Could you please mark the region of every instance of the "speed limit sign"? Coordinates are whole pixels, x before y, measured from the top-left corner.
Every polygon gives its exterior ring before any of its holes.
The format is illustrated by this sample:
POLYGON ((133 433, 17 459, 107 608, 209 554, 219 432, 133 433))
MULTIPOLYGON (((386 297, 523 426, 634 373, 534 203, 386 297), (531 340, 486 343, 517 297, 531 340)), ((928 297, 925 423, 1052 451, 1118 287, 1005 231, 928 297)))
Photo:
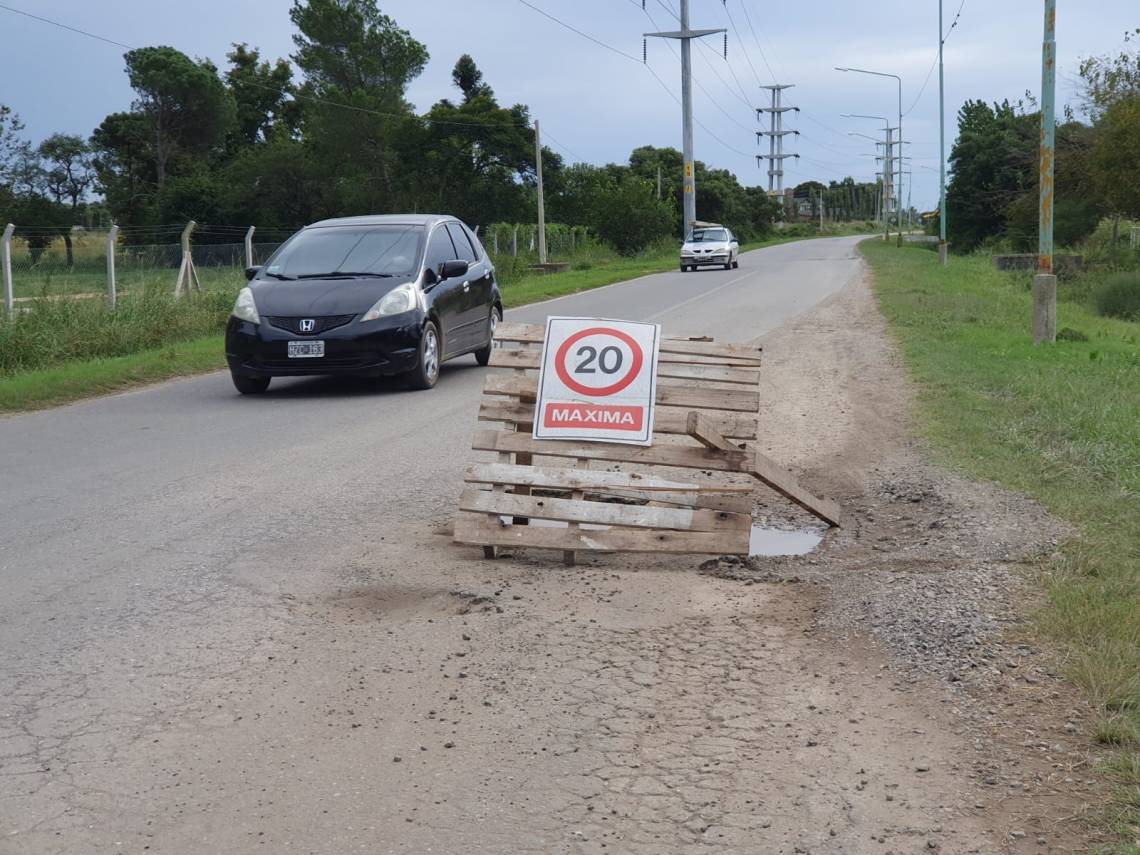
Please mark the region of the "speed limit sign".
POLYGON ((549 317, 539 375, 539 387, 533 435, 535 439, 569 439, 650 445, 652 434, 660 327, 654 324, 584 318, 549 317))

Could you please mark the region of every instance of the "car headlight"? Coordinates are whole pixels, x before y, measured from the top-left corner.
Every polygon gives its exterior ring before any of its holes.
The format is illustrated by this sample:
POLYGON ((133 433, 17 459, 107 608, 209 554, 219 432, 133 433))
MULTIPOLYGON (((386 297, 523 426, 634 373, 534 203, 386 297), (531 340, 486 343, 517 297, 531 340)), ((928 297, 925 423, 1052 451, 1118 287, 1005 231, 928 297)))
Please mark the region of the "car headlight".
POLYGON ((417 306, 417 293, 413 283, 405 283, 392 290, 385 295, 362 316, 361 321, 369 321, 410 311, 417 306))
POLYGON ((243 287, 239 292, 232 311, 233 316, 254 324, 259 324, 260 320, 258 311, 256 306, 251 288, 247 287, 243 287))

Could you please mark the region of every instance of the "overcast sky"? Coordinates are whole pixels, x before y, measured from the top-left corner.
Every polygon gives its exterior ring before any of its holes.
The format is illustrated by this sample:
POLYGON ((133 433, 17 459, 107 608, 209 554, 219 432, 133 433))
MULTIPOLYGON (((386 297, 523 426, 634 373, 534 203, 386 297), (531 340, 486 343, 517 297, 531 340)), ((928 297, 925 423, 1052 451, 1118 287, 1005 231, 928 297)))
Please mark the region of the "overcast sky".
MULTIPOLYGON (((937 0, 808 0, 691 0, 693 27, 729 29, 728 61, 723 60, 723 37, 713 35, 695 54, 696 157, 712 166, 731 169, 744 184, 767 184, 756 164, 755 115, 750 108, 765 99, 760 83, 794 83, 787 100, 803 110, 789 125, 802 131, 794 148, 803 159, 789 162, 786 183, 873 176, 872 143, 847 132, 875 134, 876 122, 842 118, 844 112, 896 116, 899 107, 895 80, 834 71, 833 66, 855 66, 903 76, 903 123, 906 138, 913 143, 913 203, 924 211, 937 205, 938 127, 937 70, 922 88, 937 51, 937 0)), ((449 73, 460 53, 471 53, 503 104, 526 103, 542 124, 545 142, 570 160, 623 163, 636 145, 680 146, 680 107, 640 61, 643 31, 676 29, 676 0, 648 0, 648 16, 638 0, 529 0, 533 5, 637 60, 618 55, 564 28, 516 0, 381 0, 381 9, 426 45, 432 58, 424 74, 413 83, 408 95, 421 111, 442 97, 455 97, 449 73)), ((21 115, 34 142, 58 130, 87 136, 107 113, 128 108, 132 96, 123 70, 122 49, 0 9, 0 100, 21 115)), ((270 58, 291 54, 290 0, 2 0, 0 2, 135 46, 170 44, 195 57, 210 57, 221 67, 232 42, 248 42, 270 58)), ((964 0, 960 21, 946 46, 947 147, 953 140, 956 110, 968 98, 1015 100, 1039 91, 1043 0, 964 0)), ((1125 30, 1140 26, 1137 0, 1061 0, 1058 19, 1059 103, 1074 100, 1081 57, 1120 50, 1125 30)), ((679 96, 679 63, 673 42, 649 40, 649 66, 679 96)), ((944 0, 947 28, 963 0, 944 0)))

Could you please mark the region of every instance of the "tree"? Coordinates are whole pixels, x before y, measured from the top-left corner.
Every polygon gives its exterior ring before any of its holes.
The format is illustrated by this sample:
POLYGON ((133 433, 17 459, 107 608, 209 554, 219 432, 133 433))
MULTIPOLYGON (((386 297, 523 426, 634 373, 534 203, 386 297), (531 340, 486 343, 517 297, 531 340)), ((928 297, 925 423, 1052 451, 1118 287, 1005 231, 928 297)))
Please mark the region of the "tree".
POLYGON ((484 97, 494 100, 494 93, 490 86, 483 83, 483 74, 477 67, 473 58, 468 54, 463 54, 457 62, 452 72, 453 83, 463 92, 465 104, 478 97, 484 97))
POLYGON ((141 114, 133 112, 121 112, 108 115, 91 136, 97 190, 103 195, 112 214, 121 225, 138 226, 147 224, 151 213, 155 208, 155 159, 153 155, 153 136, 149 121, 141 114))
POLYGON ((301 130, 319 168, 335 178, 340 210, 346 213, 381 213, 399 209, 409 187, 406 173, 400 170, 393 149, 415 131, 416 124, 411 107, 404 98, 407 84, 424 69, 428 56, 426 48, 379 11, 374 0, 295 0, 290 15, 299 32, 293 37, 297 50, 293 58, 307 77, 300 94, 320 100, 305 104, 301 130))
POLYGON ((299 112, 296 101, 291 99, 294 92, 291 65, 281 58, 272 65, 267 61, 261 61, 259 51, 248 47, 245 43, 235 43, 231 52, 226 55, 231 65, 225 74, 225 80, 236 105, 236 122, 237 134, 242 143, 249 145, 267 140, 277 128, 287 134, 295 133, 299 121, 299 112))
POLYGON ((44 164, 45 173, 44 180, 47 190, 57 204, 68 203, 74 212, 79 208, 94 180, 90 145, 79 136, 57 133, 44 140, 38 148, 38 153, 44 164))
POLYGON ((161 46, 132 50, 125 55, 128 77, 138 96, 133 105, 134 110, 145 118, 150 131, 156 184, 160 191, 165 182, 170 161, 175 156, 202 157, 221 144, 236 121, 236 106, 232 96, 222 83, 213 64, 207 61, 196 62, 172 47, 161 46))
POLYGON ((18 116, 6 105, 0 103, 0 186, 10 189, 15 182, 17 172, 21 163, 30 155, 30 144, 20 136, 24 127, 18 116))
POLYGON ((1140 218, 1140 94, 1129 97, 1117 100, 1105 108, 1098 121, 1096 137, 1092 147, 1091 162, 1097 191, 1113 216, 1113 245, 1117 240, 1120 217, 1140 218))
MULTIPOLYGON (((1086 113, 1095 120, 1113 104, 1120 100, 1140 96, 1140 50, 1125 49, 1117 55, 1085 58, 1080 64, 1079 72, 1083 82, 1083 95, 1086 113)), ((1124 41, 1127 45, 1140 37, 1140 28, 1125 35, 1124 41)))

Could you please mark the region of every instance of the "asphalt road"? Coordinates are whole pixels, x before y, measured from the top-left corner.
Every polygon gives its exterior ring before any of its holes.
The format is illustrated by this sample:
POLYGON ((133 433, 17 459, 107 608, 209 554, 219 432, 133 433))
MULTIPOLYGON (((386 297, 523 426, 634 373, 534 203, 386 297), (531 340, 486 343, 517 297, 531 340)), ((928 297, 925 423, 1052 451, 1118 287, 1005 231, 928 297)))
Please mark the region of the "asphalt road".
MULTIPOLYGON (((195 754, 229 723, 267 715, 266 697, 237 711, 227 705, 252 658, 277 655, 290 622, 266 620, 283 598, 304 600, 367 571, 360 559, 415 525, 448 519, 456 498, 484 372, 469 356, 445 366, 437 388, 427 393, 405 391, 395 383, 369 384, 318 379, 279 380, 260 398, 240 398, 223 372, 0 420, 0 728, 0 852, 113 851, 121 834, 141 844, 151 817, 181 813, 179 759, 195 754)), ((508 320, 542 321, 549 313, 658 321, 671 333, 709 334, 726 341, 754 340, 843 287, 859 272, 854 237, 790 243, 747 253, 737 270, 660 274, 511 311, 508 320)), ((180 821, 188 840, 209 841, 208 823, 187 807, 180 821)), ((319 742, 319 730, 275 733, 301 755, 319 742)), ((239 780, 248 757, 218 757, 218 779, 239 780)), ((305 641, 297 636, 288 645, 304 653, 305 641)))

